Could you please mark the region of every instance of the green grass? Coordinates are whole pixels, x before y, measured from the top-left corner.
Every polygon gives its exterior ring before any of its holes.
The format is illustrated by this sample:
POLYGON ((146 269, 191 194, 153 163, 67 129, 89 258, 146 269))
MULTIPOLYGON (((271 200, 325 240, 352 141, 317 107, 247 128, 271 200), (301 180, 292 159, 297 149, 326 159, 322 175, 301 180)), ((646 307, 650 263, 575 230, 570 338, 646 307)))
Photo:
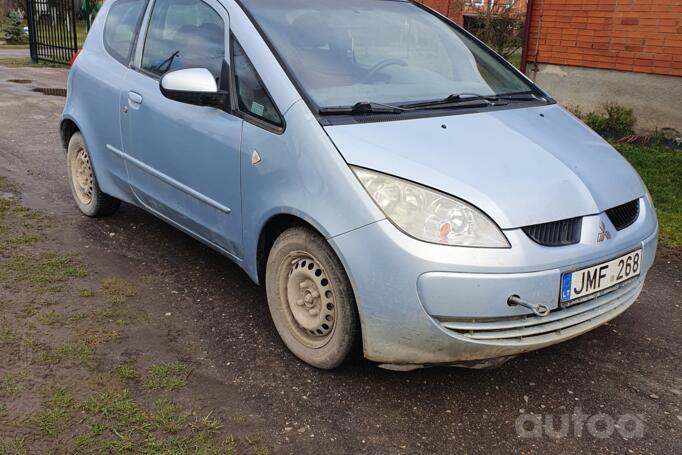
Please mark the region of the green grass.
POLYGON ((43 432, 50 436, 55 436, 64 431, 68 424, 73 411, 74 402, 69 393, 62 387, 52 387, 49 393, 45 396, 41 410, 33 417, 32 422, 35 425, 43 432))
MULTIPOLYGON (((136 453, 153 455, 210 454, 235 454, 236 440, 210 412, 199 415, 176 399, 177 390, 187 384, 192 367, 180 362, 160 363, 143 372, 133 361, 110 365, 104 352, 100 362, 94 350, 120 336, 127 321, 136 316, 131 305, 126 304, 136 293, 133 284, 117 277, 100 282, 81 280, 87 273, 83 260, 67 251, 60 252, 46 240, 52 237, 53 218, 40 212, 23 207, 18 197, 19 187, 0 176, 0 295, 0 349, 4 353, 13 352, 19 346, 31 355, 31 362, 11 362, 0 367, 0 455, 22 455, 27 453, 112 454, 136 453), (50 384, 37 395, 38 407, 26 406, 8 412, 14 404, 36 394, 31 386, 35 379, 50 384), (15 413, 20 435, 4 432, 10 415, 15 413), (75 300, 83 304, 76 313, 64 305, 75 300), (127 391, 128 387, 135 391, 135 396, 127 391)), ((260 438, 249 437, 245 453, 267 453, 260 438)))
POLYGON ((102 282, 102 289, 109 303, 116 304, 123 304, 131 297, 135 296, 136 294, 135 290, 131 284, 125 280, 118 278, 110 278, 112 279, 107 279, 102 282))
POLYGON ((27 455, 28 453, 25 446, 25 442, 24 438, 17 437, 15 438, 10 438, 0 437, 0 455, 27 455))
POLYGON ((84 288, 79 291, 79 295, 84 298, 89 298, 95 296, 94 291, 84 288))
POLYGON ((73 453, 139 453, 152 455, 161 454, 234 454, 234 440, 231 436, 224 441, 217 440, 217 432, 223 427, 220 422, 207 416, 203 418, 193 417, 180 409, 176 404, 166 399, 160 399, 155 402, 155 412, 145 412, 126 390, 119 392, 111 392, 99 393, 84 401, 80 407, 85 414, 90 429, 76 438, 76 449, 73 453))
POLYGON ((87 272, 81 261, 71 257, 50 253, 38 255, 16 255, 12 257, 5 263, 0 271, 0 278, 9 278, 18 283, 28 284, 38 288, 42 288, 61 283, 73 278, 79 278, 87 276, 87 272))
POLYGON ((124 390, 121 392, 105 392, 97 394, 82 403, 81 407, 86 413, 99 416, 113 425, 110 429, 124 431, 133 430, 144 423, 145 417, 142 411, 136 402, 128 396, 128 392, 124 390), (120 428, 115 427, 120 426, 120 428))
POLYGON ((82 321, 89 318, 88 314, 82 313, 76 313, 71 315, 67 318, 69 322, 77 322, 82 321))
POLYGON ((187 378, 191 370, 189 366, 180 362, 172 362, 168 363, 162 363, 151 368, 147 371, 147 375, 144 381, 144 387, 150 390, 161 390, 172 391, 184 387, 187 383, 187 378))
MULTIPOLYGON (((6 399, 13 398, 16 394, 19 389, 19 384, 16 377, 9 373, 7 373, 0 377, 0 398, 6 399)), ((0 450, 0 454, 2 453, 0 450)))
POLYGON ((26 234, 24 233, 8 239, 7 241, 10 245, 14 246, 31 244, 36 242, 41 238, 37 235, 31 234, 26 234))
POLYGON ((93 348, 83 341, 77 341, 75 342, 66 343, 56 348, 54 348, 45 354, 44 359, 48 364, 56 365, 71 361, 75 362, 84 367, 89 368, 93 367, 94 362, 93 357, 93 348))
POLYGON ((177 434, 184 428, 187 420, 186 416, 180 414, 177 406, 169 400, 165 399, 156 400, 156 412, 151 419, 154 430, 161 431, 170 434, 177 434))
POLYGON ((44 218, 41 212, 21 206, 16 196, 20 188, 3 178, 0 181, 0 223, 2 238, 0 242, 0 251, 6 250, 7 244, 11 243, 15 245, 31 243, 38 238, 39 231, 44 227, 44 218))
POLYGON ((67 66, 63 64, 52 63, 46 62, 33 63, 31 59, 27 57, 5 57, 0 59, 0 66, 13 67, 37 67, 60 68, 64 68, 67 66))
POLYGON ((18 187, 13 183, 9 181, 6 177, 2 176, 0 176, 0 192, 14 193, 18 192, 18 187))
POLYGON ((64 314, 57 312, 51 309, 50 311, 38 314, 36 318, 42 323, 48 325, 64 324, 66 317, 64 314))
POLYGON ((255 455, 268 455, 268 450, 263 445, 263 438, 260 433, 256 433, 246 437, 247 441, 253 450, 255 455))
POLYGON ((127 363, 122 363, 124 364, 117 365, 114 369, 115 374, 118 376, 121 381, 125 382, 132 381, 137 379, 137 373, 135 369, 132 365, 127 363))
POLYGON ((0 330, 0 345, 5 344, 14 344, 17 340, 17 336, 15 332, 11 329, 7 327, 1 327, 0 330))
POLYGON ((650 191, 654 201, 660 226, 660 243, 671 248, 682 248, 682 151, 676 151, 664 146, 655 146, 624 144, 616 144, 615 147, 626 157, 639 173, 650 191))

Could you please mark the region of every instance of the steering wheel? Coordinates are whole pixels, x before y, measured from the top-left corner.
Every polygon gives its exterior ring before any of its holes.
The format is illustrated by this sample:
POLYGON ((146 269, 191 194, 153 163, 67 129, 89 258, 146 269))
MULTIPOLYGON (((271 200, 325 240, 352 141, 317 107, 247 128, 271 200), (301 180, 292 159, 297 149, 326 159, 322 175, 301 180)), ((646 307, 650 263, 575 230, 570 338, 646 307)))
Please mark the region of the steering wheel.
POLYGON ((392 58, 380 61, 367 71, 367 74, 362 78, 361 82, 366 83, 372 80, 376 75, 378 73, 385 68, 391 66, 399 66, 403 67, 408 66, 407 62, 401 59, 392 58))

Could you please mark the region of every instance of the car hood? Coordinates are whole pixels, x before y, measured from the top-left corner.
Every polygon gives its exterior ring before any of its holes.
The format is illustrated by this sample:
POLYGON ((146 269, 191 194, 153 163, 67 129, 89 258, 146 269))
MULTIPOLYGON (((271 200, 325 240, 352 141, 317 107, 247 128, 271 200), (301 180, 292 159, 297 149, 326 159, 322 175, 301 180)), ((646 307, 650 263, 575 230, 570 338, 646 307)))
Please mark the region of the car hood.
POLYGON ((558 105, 549 105, 443 117, 360 124, 329 126, 324 128, 346 161, 350 164, 386 173, 434 188, 475 205, 486 213, 504 230, 598 213, 643 196, 645 191, 637 174, 625 159, 603 139, 558 105))

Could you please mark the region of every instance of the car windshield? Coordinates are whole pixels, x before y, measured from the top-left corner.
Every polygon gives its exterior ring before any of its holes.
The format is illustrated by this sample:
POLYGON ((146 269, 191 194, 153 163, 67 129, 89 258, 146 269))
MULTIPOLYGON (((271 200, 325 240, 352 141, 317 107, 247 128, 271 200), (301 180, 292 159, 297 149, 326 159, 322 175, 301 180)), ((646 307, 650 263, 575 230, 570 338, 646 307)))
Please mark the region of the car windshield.
POLYGON ((416 5, 405 0, 249 0, 246 7, 307 96, 320 108, 351 106, 359 102, 402 104, 439 100, 454 94, 502 95, 529 92, 533 88, 524 78, 504 65, 491 53, 466 34, 416 5))

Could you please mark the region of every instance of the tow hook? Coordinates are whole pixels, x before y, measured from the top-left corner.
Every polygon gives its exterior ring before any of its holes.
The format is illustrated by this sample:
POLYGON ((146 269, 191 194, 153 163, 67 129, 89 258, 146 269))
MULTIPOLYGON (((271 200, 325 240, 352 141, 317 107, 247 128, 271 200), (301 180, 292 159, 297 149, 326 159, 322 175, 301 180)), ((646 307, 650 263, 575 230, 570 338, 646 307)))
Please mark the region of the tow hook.
POLYGON ((509 297, 507 302, 509 306, 522 306, 531 310, 535 314, 540 317, 545 317, 549 315, 550 311, 549 307, 543 304, 534 304, 526 301, 522 299, 517 295, 513 295, 509 297))

